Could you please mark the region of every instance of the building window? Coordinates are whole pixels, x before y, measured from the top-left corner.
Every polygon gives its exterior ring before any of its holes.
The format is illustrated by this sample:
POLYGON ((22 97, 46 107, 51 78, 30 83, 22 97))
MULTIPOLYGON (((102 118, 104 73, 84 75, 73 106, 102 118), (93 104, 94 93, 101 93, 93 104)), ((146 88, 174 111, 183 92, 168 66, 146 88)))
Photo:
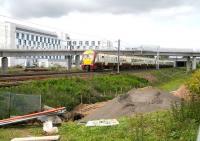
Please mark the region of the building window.
POLYGON ((88 46, 89 45, 89 41, 85 41, 85 45, 88 46))
POLYGON ((101 41, 98 41, 98 45, 102 44, 101 43, 101 41))
POLYGON ((33 42, 34 38, 34 35, 31 35, 31 39, 33 42))
POLYGON ((92 41, 91 45, 92 43, 92 46, 95 46, 95 41, 92 41))
POLYGON ((71 45, 71 41, 68 41, 67 44, 69 47, 71 45))
POLYGON ((29 41, 29 46, 31 46, 31 41, 29 41))
POLYGON ((24 45, 26 45, 26 40, 24 40, 24 45))
POLYGON ((38 41, 38 36, 36 36, 36 41, 38 41))
POLYGON ((42 37, 40 37, 40 42, 42 42, 42 37))
POLYGON ((34 47, 36 44, 35 40, 33 43, 34 47))
POLYGON ((60 45, 60 40, 58 40, 58 44, 60 45))
POLYGON ((21 39, 19 39, 18 42, 19 45, 21 45, 21 39))
POLYGON ((46 37, 44 37, 44 42, 46 42, 46 37))
POLYGON ((24 34, 22 32, 21 37, 22 35, 22 39, 24 39, 24 34))
POLYGON ((55 38, 55 44, 57 44, 57 40, 55 38))
POLYGON ((48 43, 50 43, 50 38, 48 38, 48 43))
POLYGON ((29 34, 26 35, 27 40, 29 40, 29 34))
POLYGON ((16 38, 19 38, 19 33, 16 33, 16 38))
POLYGON ((79 45, 82 46, 83 44, 83 42, 81 41, 79 41, 79 45))
POLYGON ((52 45, 54 43, 54 39, 52 39, 51 41, 52 45))
POLYGON ((73 45, 76 45, 76 41, 73 41, 73 45))

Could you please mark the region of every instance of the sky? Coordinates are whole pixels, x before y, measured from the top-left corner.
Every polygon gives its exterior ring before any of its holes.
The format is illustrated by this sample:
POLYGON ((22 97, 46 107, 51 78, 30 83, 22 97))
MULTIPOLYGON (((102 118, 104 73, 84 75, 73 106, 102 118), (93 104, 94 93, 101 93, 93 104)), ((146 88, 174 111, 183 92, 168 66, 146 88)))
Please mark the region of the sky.
POLYGON ((77 39, 100 40, 105 39, 115 41, 120 39, 124 46, 130 47, 143 45, 150 46, 158 46, 166 48, 189 48, 200 49, 200 1, 196 0, 0 0, 0 20, 10 20, 17 19, 17 21, 34 26, 50 30, 66 32, 70 35, 72 39, 77 39), (12 19, 3 17, 3 16, 12 17, 12 19))

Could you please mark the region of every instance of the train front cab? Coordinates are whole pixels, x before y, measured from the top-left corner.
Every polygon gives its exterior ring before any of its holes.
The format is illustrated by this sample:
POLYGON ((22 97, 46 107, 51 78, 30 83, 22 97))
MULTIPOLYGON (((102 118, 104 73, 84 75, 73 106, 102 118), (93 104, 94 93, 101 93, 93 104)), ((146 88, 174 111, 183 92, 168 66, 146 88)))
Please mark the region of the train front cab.
POLYGON ((82 70, 89 71, 94 71, 96 68, 94 63, 95 61, 96 52, 92 50, 88 50, 84 52, 82 56, 82 65, 81 63, 82 70))

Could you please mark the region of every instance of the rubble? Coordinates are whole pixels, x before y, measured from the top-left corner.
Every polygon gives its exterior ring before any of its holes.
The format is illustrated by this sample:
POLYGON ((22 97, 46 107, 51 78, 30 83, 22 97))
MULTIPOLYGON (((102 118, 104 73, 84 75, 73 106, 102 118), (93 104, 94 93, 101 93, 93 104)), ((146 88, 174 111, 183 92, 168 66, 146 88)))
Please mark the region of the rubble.
POLYGON ((66 108, 64 107, 60 107, 62 108, 57 108, 44 111, 30 114, 25 115, 21 116, 16 116, 11 118, 0 120, 0 127, 2 126, 9 125, 13 124, 20 123, 27 121, 30 121, 35 119, 39 120, 44 119, 48 119, 48 116, 52 116, 59 115, 65 112, 66 110, 66 108))
POLYGON ((98 120, 88 121, 86 124, 86 126, 90 127, 95 126, 114 126, 119 124, 119 122, 115 119, 100 119, 102 120, 98 120))
POLYGON ((43 123, 43 131, 49 135, 53 134, 57 134, 58 132, 58 128, 57 127, 53 127, 53 125, 52 121, 47 121, 43 123))

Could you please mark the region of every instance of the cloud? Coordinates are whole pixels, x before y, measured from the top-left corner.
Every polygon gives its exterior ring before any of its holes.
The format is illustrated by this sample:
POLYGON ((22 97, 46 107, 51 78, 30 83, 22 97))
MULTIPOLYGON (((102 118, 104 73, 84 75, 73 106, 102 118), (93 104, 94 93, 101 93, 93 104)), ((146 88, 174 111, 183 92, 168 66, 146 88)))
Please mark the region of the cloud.
MULTIPOLYGON (((6 0, 6 2, 9 6, 10 13, 14 16, 18 17, 27 18, 49 17, 59 17, 67 14, 71 12, 90 12, 103 13, 124 14, 134 14, 148 12, 157 9, 165 9, 169 8, 182 6, 186 5, 190 5, 194 6, 200 3, 195 0, 6 0)), ((5 0, 0 0, 0 4, 3 1, 5 0)))

